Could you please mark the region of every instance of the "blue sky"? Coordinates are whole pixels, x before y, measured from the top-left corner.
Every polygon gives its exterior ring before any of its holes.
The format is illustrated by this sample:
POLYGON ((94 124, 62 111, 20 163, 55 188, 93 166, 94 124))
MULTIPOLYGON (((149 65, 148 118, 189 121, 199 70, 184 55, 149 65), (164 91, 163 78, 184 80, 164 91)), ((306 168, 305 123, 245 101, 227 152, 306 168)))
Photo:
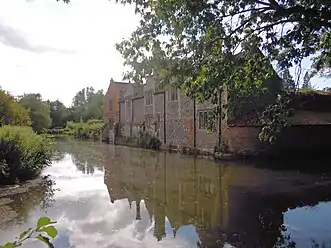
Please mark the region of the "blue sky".
MULTIPOLYGON (((16 95, 32 92, 40 92, 44 99, 61 100, 67 105, 69 105, 75 93, 85 86, 92 86, 96 89, 106 90, 111 77, 120 81, 125 70, 122 57, 115 48, 116 43, 129 36, 138 24, 139 18, 135 15, 132 7, 119 5, 107 0, 73 0, 69 5, 53 0, 0 0, 0 83, 1 87, 16 95)), ((329 84, 325 79, 318 78, 313 80, 313 84, 322 88, 329 84)), ((309 67, 306 62, 304 66, 309 67)))

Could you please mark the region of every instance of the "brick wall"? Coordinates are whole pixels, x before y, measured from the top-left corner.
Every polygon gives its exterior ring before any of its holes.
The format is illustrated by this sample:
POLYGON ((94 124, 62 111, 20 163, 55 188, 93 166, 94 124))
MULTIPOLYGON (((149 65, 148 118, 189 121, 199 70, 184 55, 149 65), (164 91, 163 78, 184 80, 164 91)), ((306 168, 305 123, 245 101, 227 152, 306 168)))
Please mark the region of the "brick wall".
POLYGON ((331 124, 331 112, 317 112, 300 110, 296 110, 294 116, 291 117, 289 121, 290 121, 291 124, 296 125, 318 125, 331 124))
POLYGON ((226 145, 228 151, 238 154, 255 154, 265 149, 264 145, 258 139, 258 135, 260 131, 260 127, 256 127, 246 126, 242 127, 232 126, 222 127, 222 139, 226 145))

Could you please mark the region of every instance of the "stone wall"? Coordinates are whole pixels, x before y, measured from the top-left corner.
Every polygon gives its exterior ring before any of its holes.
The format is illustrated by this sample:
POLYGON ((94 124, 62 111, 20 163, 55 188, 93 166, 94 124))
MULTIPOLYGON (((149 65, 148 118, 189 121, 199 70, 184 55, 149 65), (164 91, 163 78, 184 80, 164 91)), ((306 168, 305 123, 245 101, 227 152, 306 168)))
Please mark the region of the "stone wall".
POLYGON ((155 121, 159 121, 159 130, 158 137, 163 144, 165 143, 164 134, 164 100, 165 94, 164 92, 154 93, 154 96, 155 114, 157 120, 155 121))
POLYGON ((217 120, 215 123, 215 130, 213 131, 207 131, 207 129, 200 129, 199 126, 199 112, 202 111, 211 111, 217 106, 210 103, 212 102, 207 101, 206 102, 197 104, 196 107, 196 142, 197 148, 202 149, 213 150, 215 146, 218 146, 218 139, 219 141, 218 134, 219 126, 217 120))
POLYGON ((122 131, 123 135, 129 137, 138 135, 140 125, 144 120, 146 124, 146 130, 152 134, 157 135, 161 142, 167 146, 187 147, 194 148, 195 143, 197 148, 211 150, 217 145, 218 139, 218 129, 213 133, 207 133, 205 129, 202 130, 198 129, 199 122, 198 111, 203 110, 211 110, 215 106, 208 102, 201 104, 197 104, 195 111, 196 120, 194 124, 194 100, 189 98, 181 91, 177 89, 177 99, 170 99, 170 89, 160 90, 155 80, 150 79, 143 87, 137 85, 130 88, 123 92, 123 98, 126 101, 120 102, 120 120, 122 124, 122 131), (146 96, 151 90, 153 99, 151 105, 146 105, 146 96), (128 108, 127 102, 132 100, 132 108, 128 108), (164 107, 164 99, 166 103, 164 107), (156 91, 155 87, 158 87, 156 91))

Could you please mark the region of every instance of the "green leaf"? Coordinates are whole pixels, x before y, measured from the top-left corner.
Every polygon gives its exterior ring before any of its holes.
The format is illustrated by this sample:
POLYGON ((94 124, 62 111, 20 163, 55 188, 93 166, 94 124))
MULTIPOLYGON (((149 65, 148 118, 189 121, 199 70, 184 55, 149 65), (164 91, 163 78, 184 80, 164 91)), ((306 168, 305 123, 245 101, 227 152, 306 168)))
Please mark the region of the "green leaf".
POLYGON ((48 240, 50 239, 41 235, 39 235, 35 238, 43 242, 50 248, 54 248, 54 245, 48 240))
POLYGON ((29 228, 29 229, 21 233, 19 237, 20 240, 26 237, 27 235, 28 237, 28 233, 29 235, 32 230, 32 228, 29 228))
POLYGON ((40 232, 43 232, 48 233, 46 234, 52 238, 55 238, 56 237, 58 233, 55 227, 53 226, 50 226, 40 229, 40 232))
POLYGON ((2 246, 0 246, 0 248, 13 248, 18 247, 13 243, 8 243, 2 246))
POLYGON ((47 225, 56 223, 55 221, 51 221, 48 217, 43 217, 39 218, 39 219, 37 223, 37 230, 38 230, 42 227, 43 227, 47 225))
POLYGON ((47 217, 42 217, 38 219, 37 226, 37 230, 38 230, 42 227, 50 224, 51 222, 51 220, 47 217))

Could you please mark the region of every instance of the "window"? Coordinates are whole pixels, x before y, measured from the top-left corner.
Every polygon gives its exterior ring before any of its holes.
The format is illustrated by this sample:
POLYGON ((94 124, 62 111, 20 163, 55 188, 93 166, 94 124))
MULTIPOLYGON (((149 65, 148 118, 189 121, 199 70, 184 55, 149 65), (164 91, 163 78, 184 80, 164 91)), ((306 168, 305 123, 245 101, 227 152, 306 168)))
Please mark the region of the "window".
POLYGON ((109 101, 109 111, 112 111, 113 109, 113 104, 111 98, 109 101))
POLYGON ((146 91, 146 102, 145 100, 146 105, 152 105, 153 103, 153 94, 152 90, 148 90, 150 91, 146 91))
POLYGON ((131 109, 132 107, 132 100, 130 97, 126 99, 126 105, 127 109, 131 109))
POLYGON ((178 99, 178 95, 177 88, 170 88, 169 93, 169 101, 177 101, 178 99))
POLYGON ((198 112, 199 124, 199 129, 206 129, 207 127, 208 117, 209 111, 200 111, 198 112))

